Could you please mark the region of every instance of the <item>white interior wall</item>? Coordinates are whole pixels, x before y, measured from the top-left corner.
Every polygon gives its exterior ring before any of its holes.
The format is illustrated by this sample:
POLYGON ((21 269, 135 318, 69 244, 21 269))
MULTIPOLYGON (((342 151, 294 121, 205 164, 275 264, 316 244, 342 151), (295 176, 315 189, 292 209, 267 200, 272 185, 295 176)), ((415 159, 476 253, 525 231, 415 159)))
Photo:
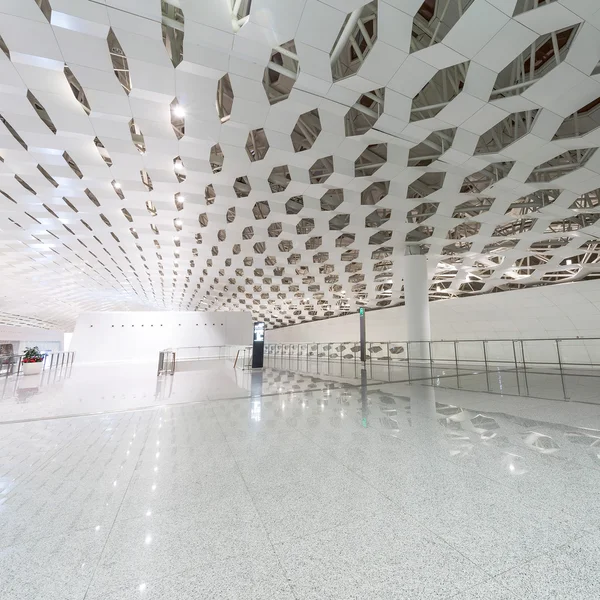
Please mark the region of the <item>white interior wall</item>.
POLYGON ((60 331, 20 327, 0 326, 0 344, 13 343, 13 353, 18 354, 23 352, 26 347, 38 346, 41 352, 45 352, 49 351, 56 352, 63 350, 64 344, 64 333, 60 331))
POLYGON ((73 334, 72 332, 68 333, 65 333, 64 336, 64 344, 63 342, 64 351, 69 351, 73 334))
POLYGON ((252 318, 250 312, 161 312, 142 311, 138 312, 106 312, 84 313, 78 317, 69 348, 77 353, 77 363, 120 362, 140 362, 157 360, 159 351, 168 348, 200 346, 238 345, 252 344, 252 318))
MULTIPOLYGON (((432 302, 430 306, 432 339, 496 339, 590 337, 600 337, 600 281, 587 281, 475 296, 432 302)), ((358 341, 359 337, 359 321, 357 314, 267 331, 266 343, 358 341)), ((403 341, 407 339, 407 331, 404 306, 367 312, 367 341, 403 341)))

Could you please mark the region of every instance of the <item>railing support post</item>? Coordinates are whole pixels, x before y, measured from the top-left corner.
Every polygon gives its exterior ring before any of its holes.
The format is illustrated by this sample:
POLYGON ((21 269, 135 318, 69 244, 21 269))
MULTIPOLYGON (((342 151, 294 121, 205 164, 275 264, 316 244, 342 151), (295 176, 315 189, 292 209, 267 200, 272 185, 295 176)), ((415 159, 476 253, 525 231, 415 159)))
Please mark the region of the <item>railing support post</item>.
POLYGON ((522 360, 524 376, 525 381, 526 393, 527 397, 529 395, 528 382, 527 370, 526 363, 526 359, 524 349, 524 342, 521 338, 520 342, 522 355, 522 360))
POLYGON ((432 346, 432 342, 428 340, 429 366, 430 364, 430 377, 433 377, 433 361, 432 346))
POLYGON ((458 378, 459 371, 458 364, 458 358, 457 345, 457 341, 454 341, 453 345, 454 345, 455 362, 455 366, 457 377, 458 378))
POLYGON ((555 339, 558 360, 559 364, 559 368, 561 380, 563 390, 564 400, 568 400, 567 392, 564 378, 563 373, 563 369, 560 350, 560 339, 555 339))
POLYGON ((388 342, 386 342, 387 352, 388 372, 388 380, 391 381, 391 365, 390 358, 391 360, 390 353, 390 343, 388 342))

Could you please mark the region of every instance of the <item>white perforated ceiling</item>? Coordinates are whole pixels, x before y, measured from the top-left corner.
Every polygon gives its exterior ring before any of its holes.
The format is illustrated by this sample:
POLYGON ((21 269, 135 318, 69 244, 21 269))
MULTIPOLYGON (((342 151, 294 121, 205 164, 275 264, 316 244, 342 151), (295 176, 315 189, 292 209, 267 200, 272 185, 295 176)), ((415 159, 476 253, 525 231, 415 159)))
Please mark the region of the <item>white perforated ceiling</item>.
POLYGON ((255 317, 276 326, 403 302, 401 258, 409 244, 429 254, 432 299, 595 277, 600 273, 600 194, 600 4, 587 0, 358 0, 2 0, 0 13, 0 323, 69 328, 79 312, 91 310, 252 310, 255 317))

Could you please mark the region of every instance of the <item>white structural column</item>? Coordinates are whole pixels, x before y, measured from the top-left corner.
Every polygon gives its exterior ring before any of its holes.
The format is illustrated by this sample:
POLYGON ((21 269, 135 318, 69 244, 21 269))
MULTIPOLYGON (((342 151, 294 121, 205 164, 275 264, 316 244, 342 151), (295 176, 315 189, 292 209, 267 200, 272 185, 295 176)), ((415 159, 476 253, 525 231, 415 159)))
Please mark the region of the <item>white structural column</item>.
MULTIPOLYGON (((404 273, 404 290, 406 310, 408 341, 413 342, 429 341, 431 337, 429 302, 428 292, 429 286, 426 256, 420 253, 420 247, 411 246, 406 249, 404 273)), ((429 359, 429 345, 411 343, 409 350, 410 358, 429 359)))

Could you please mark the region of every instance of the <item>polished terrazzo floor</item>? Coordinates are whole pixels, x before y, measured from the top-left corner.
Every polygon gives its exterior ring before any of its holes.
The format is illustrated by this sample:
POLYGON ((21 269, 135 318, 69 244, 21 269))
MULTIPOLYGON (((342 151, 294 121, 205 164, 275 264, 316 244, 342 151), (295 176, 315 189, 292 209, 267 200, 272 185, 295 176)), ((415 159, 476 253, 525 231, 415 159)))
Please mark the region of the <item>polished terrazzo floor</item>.
MULTIPOLYGON (((370 382, 365 389, 343 380, 269 369, 258 375, 246 374, 223 383, 225 364, 196 376, 177 372, 170 392, 156 392, 156 378, 148 382, 147 397, 139 390, 139 372, 118 376, 124 409, 116 413, 112 394, 103 406, 89 370, 77 376, 77 367, 55 390, 51 384, 20 402, 19 420, 15 420, 15 394, 6 394, 0 404, 0 595, 3 600, 94 600, 231 598, 240 599, 448 599, 465 600, 546 599, 593 600, 600 595, 600 406, 419 385, 370 382), (67 381, 73 382, 67 404, 61 414, 59 399, 67 381), (82 395, 79 416, 74 415, 75 387, 82 395), (83 382, 86 378, 92 400, 86 403, 83 382), (44 397, 50 399, 44 416, 44 397)), ((105 394, 110 386, 109 370, 103 373, 105 394)))
MULTIPOLYGON (((28 420, 123 411, 135 409, 156 407, 165 404, 178 404, 249 396, 252 385, 251 372, 233 368, 229 360, 201 360, 196 363, 195 368, 179 372, 174 376, 156 376, 156 363, 115 364, 108 366, 74 364, 66 368, 47 370, 38 376, 0 377, 0 423, 28 420)), ((288 370, 272 369, 260 382, 261 393, 272 393, 290 389, 315 389, 339 382, 354 384, 360 383, 360 373, 348 370, 342 374, 296 373, 288 370)))

